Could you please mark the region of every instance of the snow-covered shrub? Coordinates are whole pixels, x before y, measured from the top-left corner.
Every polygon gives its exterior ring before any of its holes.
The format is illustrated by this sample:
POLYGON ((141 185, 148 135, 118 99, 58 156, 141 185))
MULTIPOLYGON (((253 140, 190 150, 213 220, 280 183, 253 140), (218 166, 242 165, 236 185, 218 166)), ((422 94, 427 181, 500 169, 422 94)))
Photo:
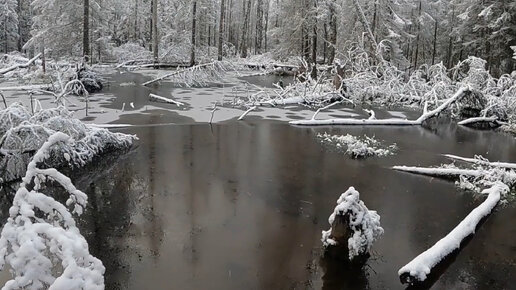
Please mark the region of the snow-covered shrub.
POLYGON ((66 166, 75 167, 81 167, 92 161, 95 156, 103 153, 129 149, 137 137, 120 133, 114 133, 105 129, 89 126, 74 118, 72 114, 66 108, 62 107, 41 110, 32 117, 22 105, 15 103, 6 109, 0 111, 0 165, 0 182, 8 182, 21 178, 25 173, 25 168, 33 154, 37 151, 50 136, 57 132, 62 132, 70 136, 74 142, 68 142, 64 146, 52 148, 53 157, 46 160, 49 166, 56 167, 66 166))
POLYGON ((152 56, 152 52, 145 48, 139 44, 134 42, 129 42, 117 47, 113 48, 111 53, 118 59, 118 62, 122 63, 128 61, 137 60, 141 60, 152 61, 153 57, 152 56))
POLYGON ((39 167, 49 158, 55 154, 55 148, 65 148, 73 146, 73 139, 60 131, 52 134, 36 153, 27 168, 25 176, 14 198, 12 206, 9 211, 10 216, 2 230, 0 238, 0 265, 3 269, 7 264, 14 278, 6 283, 4 289, 104 289, 104 276, 105 269, 101 261, 91 255, 86 241, 75 224, 74 215, 80 216, 87 203, 87 195, 75 188, 70 179, 55 169, 46 167, 39 167), (44 187, 48 181, 57 184, 66 190, 69 196, 64 205, 58 201, 50 194, 44 194, 49 189, 44 187))
POLYGON ((339 246, 339 243, 347 242, 347 246, 349 253, 349 260, 353 260, 357 257, 368 254, 373 244, 384 232, 383 228, 380 225, 380 217, 376 211, 369 210, 361 199, 359 193, 354 187, 350 187, 346 192, 341 195, 337 201, 337 205, 329 218, 330 229, 326 231, 322 231, 322 242, 325 247, 339 246), (336 223, 337 219, 344 219, 342 220, 336 223), (333 228, 337 226, 341 229, 333 228))
POLYGON ((346 135, 331 135, 327 133, 322 134, 318 134, 317 136, 319 140, 323 143, 331 146, 340 151, 341 150, 353 158, 364 158, 372 156, 379 156, 381 157, 394 154, 394 152, 397 148, 396 143, 388 146, 383 146, 381 142, 372 137, 365 136, 365 134, 363 138, 353 136, 348 134, 346 135))

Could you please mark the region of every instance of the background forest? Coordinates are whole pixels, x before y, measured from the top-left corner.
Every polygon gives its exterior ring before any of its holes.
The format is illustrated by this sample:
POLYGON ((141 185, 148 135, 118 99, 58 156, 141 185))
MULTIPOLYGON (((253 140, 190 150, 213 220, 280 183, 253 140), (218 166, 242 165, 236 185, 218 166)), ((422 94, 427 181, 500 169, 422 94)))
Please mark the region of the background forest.
POLYGON ((516 1, 506 0, 283 0, 56 0, 0 0, 0 48, 2 52, 23 51, 30 55, 43 51, 52 58, 91 55, 94 62, 108 62, 151 57, 163 62, 201 62, 220 57, 247 56, 267 53, 270 58, 283 59, 301 55, 306 61, 332 64, 335 59, 340 59, 358 44, 378 54, 401 70, 409 72, 425 64, 431 65, 441 62, 448 68, 472 55, 487 60, 487 68, 495 77, 513 71, 515 64, 512 47, 516 46, 516 1))

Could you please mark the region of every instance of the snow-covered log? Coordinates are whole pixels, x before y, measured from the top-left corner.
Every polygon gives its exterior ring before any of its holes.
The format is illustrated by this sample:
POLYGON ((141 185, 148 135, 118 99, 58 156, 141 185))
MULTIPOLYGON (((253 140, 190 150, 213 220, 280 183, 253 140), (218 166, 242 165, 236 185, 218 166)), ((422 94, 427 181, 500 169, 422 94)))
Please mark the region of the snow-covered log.
POLYGON ((346 192, 341 195, 337 201, 337 205, 328 220, 331 227, 328 231, 322 231, 322 241, 325 249, 336 253, 340 253, 339 256, 344 256, 351 261, 364 256, 367 256, 374 242, 382 235, 384 231, 380 224, 380 217, 376 211, 369 210, 361 200, 359 193, 354 187, 350 187, 346 192))
POLYGON ((238 119, 239 121, 244 119, 249 113, 257 109, 259 107, 255 106, 253 106, 251 107, 242 114, 238 119))
POLYGON ((184 106, 185 104, 181 102, 173 100, 169 98, 164 97, 154 94, 151 93, 149 96, 149 100, 152 101, 167 103, 174 104, 178 106, 184 106))
POLYGON ((26 68, 33 64, 37 59, 41 57, 42 53, 39 53, 33 58, 26 62, 27 63, 13 65, 13 66, 2 69, 0 69, 0 75, 2 75, 14 70, 21 68, 26 68))
POLYGON ((500 125, 497 117, 475 117, 473 118, 469 118, 458 122, 458 125, 467 126, 472 126, 479 123, 489 123, 498 126, 500 125))
POLYGON ((476 208, 458 225, 447 235, 427 250, 419 255, 406 265, 399 270, 398 274, 402 283, 414 284, 419 282, 423 282, 431 272, 433 268, 437 265, 453 252, 460 249, 463 240, 469 236, 474 234, 478 224, 481 220, 489 215, 501 199, 501 196, 507 193, 509 189, 505 184, 498 182, 491 187, 485 190, 481 193, 487 195, 487 199, 480 205, 476 208))
POLYGON ((202 64, 183 69, 179 69, 161 76, 155 79, 143 83, 144 86, 147 86, 156 82, 166 79, 170 79, 174 82, 185 84, 187 86, 198 85, 202 85, 207 83, 211 81, 216 81, 221 79, 221 74, 226 71, 225 67, 227 64, 223 62, 216 61, 208 63, 202 64))
POLYGON ((449 154, 445 154, 444 156, 451 159, 479 165, 494 167, 497 167, 511 169, 516 169, 516 164, 514 163, 500 162, 491 162, 488 160, 479 157, 475 158, 467 158, 449 154))
POLYGON ((18 86, 0 87, 0 91, 23 91, 42 90, 47 90, 52 88, 52 85, 48 84, 38 84, 36 85, 32 85, 18 86))
POLYGON ((105 269, 101 261, 90 254, 87 242, 76 226, 74 215, 81 215, 87 203, 87 195, 76 188, 69 178, 53 168, 40 168, 47 158, 53 154, 52 148, 58 147, 72 141, 69 136, 59 131, 50 136, 34 156, 27 168, 26 173, 18 190, 15 195, 12 206, 9 211, 10 216, 2 230, 0 238, 0 265, 3 269, 8 264, 13 278, 5 283, 3 289, 104 289, 104 275, 105 269), (48 191, 48 187, 43 186, 47 180, 51 180, 66 190, 69 195, 65 205, 58 201, 50 194, 43 194, 44 189, 48 191))
POLYGON ((422 167, 400 166, 393 166, 392 169, 405 172, 424 175, 437 177, 452 178, 457 178, 461 176, 476 177, 482 176, 483 172, 480 170, 469 169, 451 168, 428 168, 422 167))
POLYGON ((396 144, 385 146, 373 137, 364 136, 363 138, 353 136, 349 134, 345 135, 331 135, 327 133, 322 134, 318 134, 317 138, 324 144, 330 145, 339 151, 343 151, 353 158, 364 158, 372 156, 379 156, 381 157, 391 155, 397 148, 396 144))
POLYGON ((418 119, 414 120, 398 119, 394 118, 386 119, 362 119, 344 118, 320 120, 303 120, 291 121, 290 124, 304 126, 337 125, 341 125, 382 126, 386 125, 401 126, 407 126, 422 125, 425 121, 438 115, 451 105, 453 103, 458 100, 471 91, 470 87, 461 87, 452 97, 448 99, 442 104, 435 109, 431 111, 424 110, 423 114, 418 119))

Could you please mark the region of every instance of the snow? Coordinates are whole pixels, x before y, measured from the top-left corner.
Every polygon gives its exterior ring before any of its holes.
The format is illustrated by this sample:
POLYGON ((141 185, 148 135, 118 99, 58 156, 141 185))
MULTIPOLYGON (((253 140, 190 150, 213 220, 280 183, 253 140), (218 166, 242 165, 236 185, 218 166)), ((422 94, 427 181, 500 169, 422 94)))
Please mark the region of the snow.
POLYGON ((322 143, 330 145, 334 147, 339 150, 344 150, 345 147, 345 153, 349 155, 353 158, 363 158, 371 156, 379 156, 381 157, 394 154, 393 152, 397 149, 396 144, 393 144, 388 146, 384 146, 377 140, 373 137, 364 136, 363 138, 356 137, 348 134, 346 135, 331 135, 327 133, 322 134, 318 134, 317 137, 322 143))
MULTIPOLYGON (((349 217, 349 225, 352 231, 352 235, 348 240, 349 259, 351 260, 358 256, 369 252, 374 242, 382 235, 384 231, 380 224, 380 217, 376 211, 368 210, 363 201, 360 200, 360 194, 354 187, 350 187, 346 192, 341 195, 337 201, 337 205, 329 218, 328 223, 332 226, 337 216, 345 216, 349 217)), ((337 241, 332 238, 332 227, 327 231, 322 231, 322 242, 325 247, 333 246, 337 245, 337 241)))
POLYGON ((162 102, 167 103, 174 104, 178 106, 185 106, 185 104, 181 102, 173 100, 169 98, 164 97, 154 94, 151 93, 149 96, 149 99, 152 101, 162 102))
POLYGON ((460 125, 467 126, 475 123, 484 122, 496 123, 498 119, 498 117, 476 117, 472 118, 468 118, 457 123, 460 125))
POLYGON ((505 184, 498 182, 491 187, 481 192, 489 197, 484 202, 476 208, 458 225, 447 235, 427 250, 419 255, 406 265, 399 270, 398 274, 402 279, 404 283, 414 283, 420 281, 424 281, 433 268, 446 257, 454 251, 460 248, 462 241, 467 237, 475 233, 476 228, 479 223, 484 217, 488 216, 500 200, 501 196, 507 193, 509 189, 505 184))
POLYGON ((104 276, 105 269, 101 262, 89 253, 88 244, 77 228, 74 219, 74 215, 80 216, 87 203, 87 195, 75 188, 70 179, 53 168, 39 168, 53 154, 54 148, 72 142, 72 138, 62 132, 56 132, 50 136, 37 152, 27 167, 26 173, 14 198, 12 206, 9 211, 10 216, 2 230, 0 238, 0 264, 3 268, 6 264, 10 267, 13 278, 6 283, 3 289, 104 289, 104 276), (69 196, 64 205, 49 195, 42 193, 43 185, 49 178, 68 191, 69 196), (33 188, 29 189, 32 182, 33 188))
POLYGON ((68 142, 63 146, 52 149, 52 156, 57 157, 48 160, 54 166, 61 166, 66 165, 74 167, 82 167, 92 160, 96 156, 104 152, 119 150, 128 150, 136 139, 135 136, 111 132, 105 129, 89 126, 74 118, 72 113, 63 107, 40 110, 32 116, 22 105, 15 103, 4 110, 0 110, 0 151, 4 154, 0 154, 0 181, 5 182, 12 181, 22 177, 33 153, 37 151, 50 136, 57 132, 63 132, 73 138, 73 142, 68 142), (66 160, 60 159, 65 152, 70 159, 66 160))

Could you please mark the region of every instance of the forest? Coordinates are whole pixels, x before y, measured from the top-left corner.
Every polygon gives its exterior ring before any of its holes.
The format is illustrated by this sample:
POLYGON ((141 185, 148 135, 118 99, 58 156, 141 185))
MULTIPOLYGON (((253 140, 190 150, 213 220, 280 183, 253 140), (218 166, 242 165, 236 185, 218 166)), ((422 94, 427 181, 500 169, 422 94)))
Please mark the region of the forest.
POLYGON ((516 250, 513 245, 516 189, 516 0, 0 0, 0 282, 4 289, 380 289, 463 289, 510 289, 515 282, 516 250))

